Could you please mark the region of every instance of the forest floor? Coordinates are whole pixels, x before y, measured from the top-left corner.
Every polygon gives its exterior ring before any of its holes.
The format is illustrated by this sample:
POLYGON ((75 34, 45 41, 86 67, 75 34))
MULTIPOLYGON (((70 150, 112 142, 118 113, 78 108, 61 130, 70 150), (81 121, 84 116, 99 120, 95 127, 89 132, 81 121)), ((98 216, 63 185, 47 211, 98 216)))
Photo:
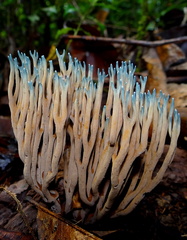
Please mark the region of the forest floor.
MULTIPOLYGON (((145 51, 143 57, 145 66, 147 64, 147 71, 139 74, 149 75, 148 85, 158 90, 162 89, 175 98, 175 104, 181 115, 181 131, 175 156, 173 161, 167 170, 162 181, 152 192, 146 194, 144 198, 139 204, 133 212, 126 216, 114 219, 104 219, 103 221, 93 225, 83 226, 79 223, 75 223, 87 231, 105 240, 113 239, 118 240, 122 239, 147 240, 163 240, 167 239, 174 240, 180 240, 187 239, 187 141, 187 68, 186 53, 174 44, 170 44, 156 49, 149 49, 145 51)), ((48 207, 33 190, 30 189, 23 179, 23 164, 18 155, 17 143, 14 138, 13 132, 11 127, 10 114, 8 106, 7 88, 1 91, 0 100, 0 198, 0 239, 19 239, 26 240, 39 238, 38 230, 39 222, 37 206, 30 201, 30 198, 46 208, 48 207)), ((97 55, 89 55, 97 62, 97 55)))
MULTIPOLYGON (((187 150, 180 148, 178 148, 174 159, 167 171, 162 182, 151 192, 147 194, 133 212, 126 216, 115 219, 106 219, 96 224, 87 226, 80 226, 98 236, 102 239, 116 239, 159 240, 169 239, 172 240, 187 239, 187 154, 187 150)), ((6 138, 0 137, 0 150, 1 163, 3 159, 9 162, 5 168, 0 172, 0 182, 2 186, 9 186, 7 189, 11 192, 16 193, 16 199, 19 199, 24 215, 22 214, 14 197, 9 195, 5 191, 1 191, 0 196, 0 239, 20 239, 24 240, 31 239, 29 226, 37 237, 38 235, 38 230, 37 207, 29 202, 29 196, 43 206, 47 207, 37 195, 26 185, 24 186, 22 181, 23 175, 22 176, 23 165, 17 154, 17 148, 15 140, 7 137, 6 138), (24 216, 26 216, 26 221, 24 221, 24 216)))

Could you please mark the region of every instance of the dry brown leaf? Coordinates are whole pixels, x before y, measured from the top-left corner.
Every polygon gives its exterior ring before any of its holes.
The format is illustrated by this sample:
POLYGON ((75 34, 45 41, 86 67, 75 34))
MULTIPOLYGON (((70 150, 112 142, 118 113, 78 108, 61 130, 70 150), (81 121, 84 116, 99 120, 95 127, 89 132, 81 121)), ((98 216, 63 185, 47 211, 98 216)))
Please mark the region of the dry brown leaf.
POLYGON ((58 215, 41 206, 36 203, 36 204, 38 208, 37 222, 38 228, 38 235, 40 240, 48 239, 53 240, 61 239, 62 240, 68 239, 83 240, 99 240, 100 238, 74 224, 70 222, 58 215))
POLYGON ((164 72, 162 64, 156 51, 155 48, 151 48, 147 50, 147 51, 143 56, 143 58, 146 63, 148 71, 148 77, 147 86, 146 88, 151 91, 154 89, 158 90, 157 91, 158 94, 161 89, 166 95, 168 93, 167 89, 166 76, 165 72, 164 72))
POLYGON ((24 234, 20 232, 6 231, 2 229, 0 229, 0 240, 6 240, 4 239, 9 240, 30 240, 34 239, 32 237, 28 235, 24 235, 24 234))
POLYGON ((162 63, 164 69, 167 70, 171 67, 169 66, 175 65, 173 64, 178 64, 185 61, 186 58, 184 53, 181 49, 180 47, 175 44, 165 44, 167 45, 158 46, 156 49, 159 57, 162 63))

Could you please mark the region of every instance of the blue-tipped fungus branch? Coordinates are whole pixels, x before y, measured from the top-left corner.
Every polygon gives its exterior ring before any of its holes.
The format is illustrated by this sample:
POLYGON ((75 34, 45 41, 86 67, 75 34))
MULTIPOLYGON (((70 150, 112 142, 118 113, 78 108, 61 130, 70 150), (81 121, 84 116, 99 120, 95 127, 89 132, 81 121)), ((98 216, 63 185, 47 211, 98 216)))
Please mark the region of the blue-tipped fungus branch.
POLYGON ((72 212, 75 218, 79 218, 86 222, 94 222, 107 215, 114 217, 125 215, 132 211, 144 196, 146 192, 150 192, 161 180, 174 155, 180 130, 180 116, 174 108, 174 99, 169 104, 169 97, 160 92, 158 97, 155 91, 145 93, 146 78, 141 78, 139 83, 135 80, 134 73, 135 69, 131 63, 122 62, 120 66, 117 62, 116 67, 110 66, 108 71, 109 83, 108 97, 103 108, 102 106, 104 82, 106 77, 104 72, 98 72, 98 82, 94 83, 92 77, 93 68, 89 66, 86 70, 86 66, 70 56, 68 66, 64 62, 65 51, 61 56, 57 50, 60 72, 54 71, 52 62, 47 63, 44 57, 39 58, 36 52, 30 53, 31 59, 22 53, 18 53, 19 61, 9 56, 10 66, 10 77, 8 90, 13 130, 18 143, 20 157, 24 164, 24 176, 29 185, 47 202, 54 202, 53 209, 60 212, 64 203, 65 213, 72 212), (65 203, 59 202, 58 192, 51 188, 51 184, 60 170, 59 166, 63 166, 64 174, 63 179, 65 194, 65 203), (170 138, 170 145, 167 153, 163 156, 164 147, 167 134, 170 138))

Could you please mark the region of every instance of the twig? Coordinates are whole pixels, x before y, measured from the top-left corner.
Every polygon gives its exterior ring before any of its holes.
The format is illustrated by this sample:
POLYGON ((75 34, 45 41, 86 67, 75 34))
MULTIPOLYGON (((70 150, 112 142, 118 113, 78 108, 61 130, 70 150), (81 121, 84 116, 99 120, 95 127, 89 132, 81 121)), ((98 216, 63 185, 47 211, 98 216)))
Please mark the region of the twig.
POLYGON ((33 230, 29 223, 28 219, 26 215, 23 210, 22 204, 21 203, 18 199, 15 193, 14 193, 10 191, 5 187, 0 186, 0 190, 3 191, 4 191, 16 202, 17 206, 17 210, 21 216, 29 232, 32 236, 34 240, 38 240, 37 239, 33 230))
POLYGON ((62 38, 63 39, 81 40, 86 41, 96 41, 107 42, 123 44, 132 45, 136 45, 148 47, 155 47, 168 44, 175 43, 179 43, 187 41, 187 36, 177 37, 179 38, 173 38, 165 40, 147 41, 143 40, 125 39, 109 38, 103 37, 89 36, 71 35, 63 35, 62 38))

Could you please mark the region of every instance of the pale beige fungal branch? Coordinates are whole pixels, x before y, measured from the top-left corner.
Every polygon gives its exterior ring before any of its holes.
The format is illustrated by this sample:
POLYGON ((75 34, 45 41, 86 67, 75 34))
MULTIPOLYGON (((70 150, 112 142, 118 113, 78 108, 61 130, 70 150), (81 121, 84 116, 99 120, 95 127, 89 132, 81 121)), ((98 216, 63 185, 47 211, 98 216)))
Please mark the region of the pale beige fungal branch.
POLYGON ((167 167, 172 160, 175 150, 180 129, 180 117, 176 110, 174 112, 174 102, 171 103, 170 111, 168 113, 168 101, 169 97, 160 92, 160 97, 156 97, 156 91, 145 93, 145 89, 146 79, 141 79, 140 84, 135 81, 133 74, 132 65, 126 65, 125 63, 115 69, 110 68, 110 85, 106 105, 100 115, 96 130, 97 134, 94 138, 94 145, 90 143, 92 134, 91 125, 95 115, 93 110, 95 102, 94 98, 94 94, 100 88, 94 88, 90 87, 92 95, 80 90, 73 108, 75 115, 74 127, 70 131, 71 146, 68 158, 70 163, 76 170, 76 174, 72 176, 70 168, 67 163, 66 168, 69 172, 65 177, 67 202, 65 210, 68 212, 77 207, 82 209, 74 212, 76 217, 85 218, 85 221, 91 221, 96 221, 107 215, 114 217, 127 214, 132 211, 144 196, 146 192, 151 191, 161 180, 167 167), (170 134, 171 140, 169 151, 164 158, 163 164, 160 160, 163 152, 167 134, 170 134), (76 195, 76 205, 74 197, 76 195), (89 115, 87 117, 87 108, 89 115), (152 134, 149 140, 149 134, 152 134), (88 217, 92 216, 91 220, 88 217), (90 215, 87 213, 91 211, 90 215))
POLYGON ((92 79, 93 67, 89 66, 86 70, 86 66, 70 56, 68 65, 64 61, 65 52, 61 55, 57 52, 60 69, 59 73, 54 71, 52 62, 49 62, 49 67, 44 57, 38 58, 37 52, 31 53, 32 62, 26 55, 19 53, 21 63, 20 67, 17 60, 9 57, 11 67, 9 87, 9 97, 13 128, 18 144, 20 157, 24 163, 24 176, 27 182, 48 202, 55 202, 54 207, 59 210, 58 194, 54 189, 50 189, 50 184, 55 178, 60 170, 59 164, 63 164, 64 172, 63 180, 65 193, 65 202, 59 204, 64 204, 65 213, 72 213, 74 217, 86 222, 94 222, 106 216, 115 217, 127 214, 133 210, 147 192, 151 191, 161 180, 174 155, 180 130, 180 116, 174 108, 174 99, 169 107, 169 97, 160 92, 158 98, 155 91, 145 93, 146 78, 140 78, 139 84, 134 76, 135 69, 131 63, 122 62, 114 67, 110 66, 108 74, 109 78, 109 92, 104 107, 102 107, 105 72, 98 72, 98 80, 95 84, 92 79), (164 157, 163 152, 166 141, 166 136, 170 136, 170 147, 164 157))
POLYGON ((18 141, 19 153, 20 157, 24 163, 24 176, 29 185, 47 201, 56 203, 56 207, 59 207, 56 200, 58 197, 58 193, 53 190, 48 189, 49 185, 54 179, 58 172, 59 162, 62 156, 64 150, 66 135, 65 125, 68 118, 67 111, 67 103, 69 83, 65 78, 61 77, 54 71, 52 62, 49 63, 49 70, 47 67, 47 63, 44 57, 38 59, 38 55, 34 52, 32 55, 32 64, 29 59, 25 54, 19 53, 21 63, 19 67, 17 59, 12 59, 11 55, 9 58, 11 68, 8 93, 12 119, 12 123, 15 136, 18 141))

